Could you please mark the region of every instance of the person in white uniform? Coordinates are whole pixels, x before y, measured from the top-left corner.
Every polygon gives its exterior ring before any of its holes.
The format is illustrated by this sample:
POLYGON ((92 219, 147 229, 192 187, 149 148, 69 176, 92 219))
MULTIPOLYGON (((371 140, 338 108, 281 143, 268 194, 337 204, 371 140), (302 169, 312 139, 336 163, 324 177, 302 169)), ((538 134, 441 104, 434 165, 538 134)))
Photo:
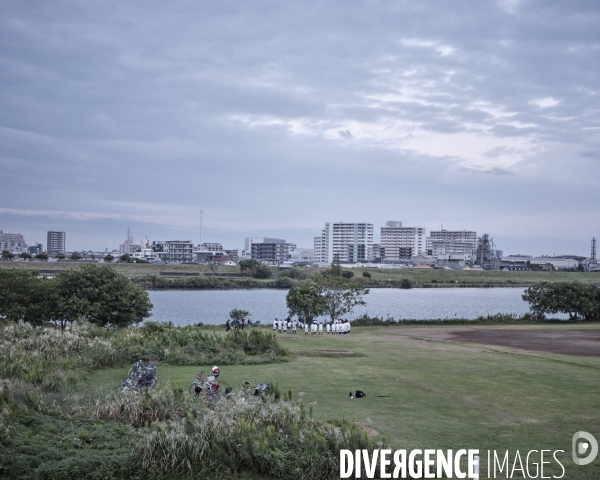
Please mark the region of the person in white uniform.
POLYGON ((326 331, 328 335, 330 334, 331 330, 331 326, 328 322, 326 325, 326 331))
POLYGON ((319 323, 318 328, 318 334, 321 335, 323 334, 323 324, 321 323, 319 323))
POLYGON ((305 335, 308 335, 308 323, 304 323, 304 331, 305 335))

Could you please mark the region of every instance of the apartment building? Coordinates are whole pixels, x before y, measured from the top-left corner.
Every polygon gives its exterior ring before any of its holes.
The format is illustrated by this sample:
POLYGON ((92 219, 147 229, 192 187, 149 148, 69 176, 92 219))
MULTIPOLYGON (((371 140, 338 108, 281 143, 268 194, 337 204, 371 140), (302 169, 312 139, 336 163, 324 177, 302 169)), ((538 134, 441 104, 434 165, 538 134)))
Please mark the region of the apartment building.
POLYGON ((191 240, 184 241, 178 240, 174 240, 170 241, 156 241, 152 243, 152 249, 158 258, 166 262, 181 263, 194 260, 194 256, 193 251, 194 247, 191 240))
POLYGON ((425 233, 425 228, 415 227, 403 227, 401 221, 387 221, 385 227, 381 227, 381 236, 380 247, 381 255, 384 260, 392 260, 411 259, 414 255, 427 254, 427 243, 425 233))
POLYGON ((47 253, 51 256, 58 254, 65 254, 66 250, 66 232, 52 231, 47 231, 47 253))
POLYGON ((473 231, 450 231, 441 229, 443 230, 430 232, 431 247, 433 256, 444 255, 462 255, 466 254, 475 255, 477 248, 477 234, 473 231))
POLYGON ((340 263, 353 263, 371 261, 373 257, 373 224, 365 223, 327 222, 324 229, 319 237, 315 237, 313 260, 319 263, 332 263, 335 257, 339 258, 340 263))
POLYGON ((7 250, 10 252, 18 253, 27 252, 27 245, 22 234, 5 233, 0 229, 0 251, 7 250))
POLYGON ((288 260, 289 252, 289 244, 283 239, 269 239, 269 242, 263 242, 251 243, 251 258, 265 264, 277 265, 288 260))

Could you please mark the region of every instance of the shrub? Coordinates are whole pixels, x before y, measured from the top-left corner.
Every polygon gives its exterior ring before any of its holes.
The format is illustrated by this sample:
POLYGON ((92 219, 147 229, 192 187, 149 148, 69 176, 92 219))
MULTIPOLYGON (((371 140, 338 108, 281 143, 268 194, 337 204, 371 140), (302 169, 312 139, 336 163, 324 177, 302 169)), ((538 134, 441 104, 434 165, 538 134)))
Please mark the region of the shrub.
POLYGON ((411 289, 413 286, 413 282, 410 280, 406 278, 403 278, 400 283, 400 288, 403 289, 411 289))
POLYGON ((348 270, 344 270, 342 273, 342 276, 345 278, 350 279, 354 277, 354 273, 353 272, 348 270))
POLYGON ((362 274, 363 277, 366 278, 370 278, 372 277, 371 273, 367 271, 363 271, 362 274))

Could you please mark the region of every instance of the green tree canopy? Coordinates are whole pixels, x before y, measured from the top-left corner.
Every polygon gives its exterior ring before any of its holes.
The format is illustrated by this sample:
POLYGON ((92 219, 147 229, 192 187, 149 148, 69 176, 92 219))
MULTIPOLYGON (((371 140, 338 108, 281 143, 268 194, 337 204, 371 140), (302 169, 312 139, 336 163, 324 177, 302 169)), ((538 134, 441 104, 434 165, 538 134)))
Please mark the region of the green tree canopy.
POLYGON ((249 275, 249 276, 254 274, 254 271, 256 267, 260 265, 260 263, 254 259, 249 259, 247 260, 241 260, 239 263, 240 269, 242 274, 249 275))
POLYGON ((326 312, 326 303, 325 299, 321 294, 320 288, 314 283, 306 283, 308 284, 298 285, 290 288, 286 297, 286 302, 290 315, 296 315, 304 317, 308 323, 312 323, 313 319, 326 312))
POLYGON ((104 261, 108 262, 109 263, 113 261, 114 260, 114 256, 110 255, 112 254, 107 254, 107 255, 103 257, 104 261))
POLYGON ((37 325, 41 325, 52 318, 54 303, 53 282, 49 280, 38 278, 38 272, 22 270, 0 270, 0 316, 10 321, 22 321, 37 325))
POLYGON ((358 284, 353 283, 344 277, 340 277, 327 275, 317 280, 317 284, 321 296, 324 297, 326 306, 325 312, 329 315, 332 321, 352 312, 355 306, 367 304, 362 297, 370 292, 369 290, 358 284))
POLYGON ((533 315, 540 318, 545 316, 546 314, 565 313, 573 320, 581 318, 587 320, 600 317, 600 289, 594 285, 577 282, 565 282, 549 283, 545 282, 540 284, 529 287, 522 296, 523 300, 528 301, 533 315))
POLYGON ((3 250, 1 255, 3 260, 11 260, 14 258, 14 254, 7 250, 3 250))
POLYGON ((66 258, 64 254, 60 253, 59 253, 55 255, 55 258, 59 261, 60 261, 66 258))
POLYGON ((36 254, 35 257, 36 258, 40 260, 48 260, 48 254, 46 252, 43 252, 36 254))
POLYGON ((127 326, 142 321, 149 316, 152 307, 147 292, 127 278, 119 274, 107 266, 85 265, 57 275, 56 282, 57 307, 55 316, 63 328, 69 322, 80 319, 89 321, 100 326, 110 325, 127 326))
POLYGON ((259 264, 259 265, 255 267, 253 274, 254 279, 255 278, 262 279, 270 278, 272 274, 271 269, 265 265, 259 264))
POLYGON ((229 314, 230 318, 234 320, 240 320, 249 316, 250 315, 249 311, 244 310, 235 308, 236 309, 231 310, 229 314))
POLYGON ((19 254, 19 257, 25 260, 28 260, 32 258, 32 255, 30 253, 26 252, 23 252, 19 254))
POLYGON ((78 260, 82 258, 80 255, 74 252, 74 253, 71 254, 70 259, 71 260, 78 260))
POLYGON ((131 256, 127 253, 124 254, 119 257, 119 259, 120 261, 126 263, 131 263, 131 256))

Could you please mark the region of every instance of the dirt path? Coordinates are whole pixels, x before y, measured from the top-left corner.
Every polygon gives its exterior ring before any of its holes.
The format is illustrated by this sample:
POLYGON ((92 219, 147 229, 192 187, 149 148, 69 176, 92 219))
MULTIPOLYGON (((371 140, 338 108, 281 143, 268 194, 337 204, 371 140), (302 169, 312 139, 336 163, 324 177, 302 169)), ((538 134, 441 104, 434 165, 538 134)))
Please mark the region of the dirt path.
POLYGON ((516 328, 475 328, 417 328, 391 332, 389 336, 415 337, 442 342, 454 342, 471 343, 503 346, 525 350, 580 356, 600 357, 600 329, 538 329, 516 328))

